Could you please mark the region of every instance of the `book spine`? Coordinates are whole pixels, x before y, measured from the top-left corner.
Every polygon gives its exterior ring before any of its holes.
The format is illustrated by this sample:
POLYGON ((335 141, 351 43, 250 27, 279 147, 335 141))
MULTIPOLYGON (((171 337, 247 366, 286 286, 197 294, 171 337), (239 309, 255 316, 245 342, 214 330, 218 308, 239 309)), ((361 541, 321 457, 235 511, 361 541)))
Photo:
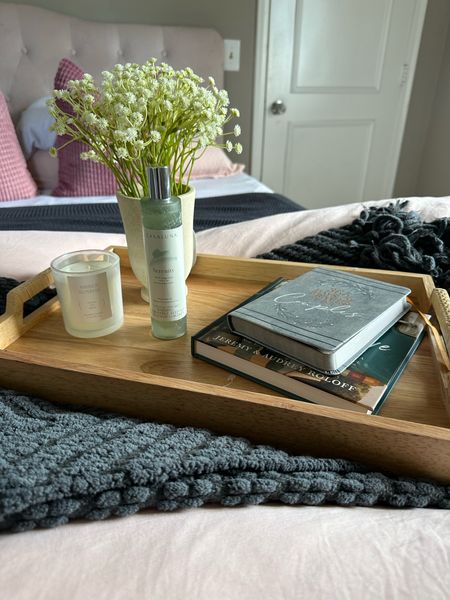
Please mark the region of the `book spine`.
MULTIPOLYGON (((238 305, 230 310, 235 310, 245 305, 249 302, 261 296, 285 283, 287 279, 281 277, 269 283, 265 286, 246 299, 238 305)), ((193 336, 191 338, 191 352, 195 357, 195 341, 203 336, 220 323, 221 323, 224 317, 222 314, 221 316, 211 323, 210 323, 198 332, 193 336)))

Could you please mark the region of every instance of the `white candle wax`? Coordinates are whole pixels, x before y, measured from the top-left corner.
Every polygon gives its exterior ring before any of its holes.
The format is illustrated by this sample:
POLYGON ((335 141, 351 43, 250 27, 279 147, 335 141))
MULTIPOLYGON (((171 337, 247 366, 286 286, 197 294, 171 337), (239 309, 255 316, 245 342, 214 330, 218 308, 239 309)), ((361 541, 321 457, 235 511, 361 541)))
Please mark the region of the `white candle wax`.
POLYGON ((123 309, 120 277, 119 260, 116 254, 100 251, 84 251, 61 256, 52 262, 52 270, 62 310, 65 328, 72 335, 79 337, 96 337, 109 334, 118 329, 123 324, 123 309))

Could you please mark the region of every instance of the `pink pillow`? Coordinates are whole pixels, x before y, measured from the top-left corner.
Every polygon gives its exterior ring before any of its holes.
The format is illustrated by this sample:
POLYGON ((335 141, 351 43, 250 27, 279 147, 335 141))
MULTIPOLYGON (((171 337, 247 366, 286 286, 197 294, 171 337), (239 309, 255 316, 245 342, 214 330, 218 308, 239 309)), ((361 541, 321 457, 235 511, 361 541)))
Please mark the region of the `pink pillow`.
MULTIPOLYGON (((115 195, 117 188, 117 184, 110 170, 104 165, 80 158, 80 153, 89 149, 87 145, 74 141, 58 152, 58 184, 53 191, 53 195, 62 197, 81 196, 115 195)), ((80 80, 84 74, 82 69, 68 59, 64 58, 60 61, 54 82, 55 89, 65 89, 70 80, 80 80)), ((57 137, 56 147, 58 148, 65 144, 71 138, 67 135, 57 137)), ((64 104, 60 105, 64 108, 64 104)))
POLYGON ((36 185, 29 172, 12 122, 4 95, 0 91, 0 202, 5 201, 35 197, 37 190, 36 185))
POLYGON ((214 147, 208 147, 200 158, 195 163, 191 175, 191 179, 210 178, 217 178, 224 177, 240 173, 244 170, 245 165, 237 163, 233 163, 228 157, 226 153, 220 148, 214 147))

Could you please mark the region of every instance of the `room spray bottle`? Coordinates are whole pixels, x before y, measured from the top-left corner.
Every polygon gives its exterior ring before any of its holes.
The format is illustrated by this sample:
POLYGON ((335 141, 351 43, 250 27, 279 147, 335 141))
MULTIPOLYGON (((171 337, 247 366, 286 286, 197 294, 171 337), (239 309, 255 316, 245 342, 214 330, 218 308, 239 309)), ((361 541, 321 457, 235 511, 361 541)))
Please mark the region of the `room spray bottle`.
POLYGON ((186 289, 184 274, 184 258, 181 201, 178 196, 171 196, 169 166, 148 168, 149 197, 143 198, 141 203, 144 243, 146 256, 150 302, 152 335, 161 339, 174 339, 185 335, 187 322, 186 289))

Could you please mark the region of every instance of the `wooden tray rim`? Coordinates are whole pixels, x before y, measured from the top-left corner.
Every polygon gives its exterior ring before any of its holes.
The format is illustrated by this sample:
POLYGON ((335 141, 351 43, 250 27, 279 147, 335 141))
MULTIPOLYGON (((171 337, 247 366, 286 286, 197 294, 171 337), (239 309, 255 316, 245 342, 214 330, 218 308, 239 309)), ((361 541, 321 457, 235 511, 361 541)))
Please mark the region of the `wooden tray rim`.
MULTIPOLYGON (((51 366, 44 358, 28 357, 7 347, 0 351, 0 363, 11 382, 22 383, 24 365, 32 374, 28 393, 42 394, 50 400, 74 404, 74 394, 69 390, 66 398, 59 400, 65 381, 92 386, 87 405, 107 409, 101 397, 105 386, 118 391, 115 399, 108 396, 108 406, 112 411, 185 425, 208 427, 220 432, 251 437, 248 423, 256 419, 263 432, 264 442, 283 446, 284 436, 290 437, 290 447, 296 451, 311 448, 320 454, 322 446, 332 439, 337 454, 374 464, 409 472, 450 482, 450 428, 382 416, 367 415, 341 409, 300 402, 282 396, 230 388, 212 384, 104 367, 98 368, 89 364, 71 363, 65 359, 52 359, 51 366), (379 458, 374 441, 366 445, 366 440, 377 440, 377 444, 395 454, 395 461, 389 458, 379 458), (171 393, 177 389, 182 397, 181 404, 171 393), (129 393, 136 394, 128 405, 129 393), (244 414, 247 424, 238 421, 244 414)), ((317 265, 312 264, 207 255, 200 254, 191 274, 223 279, 245 279, 263 283, 276 277, 266 272, 269 265, 276 266, 277 275, 294 276, 317 265), (225 264, 229 269, 224 273, 225 264)), ((432 302, 445 342, 448 338, 448 325, 450 321, 450 302, 446 290, 436 290, 431 277, 427 275, 338 266, 332 267, 394 282, 398 281, 414 289, 421 307, 427 310, 432 302)), ((4 332, 16 340, 22 333, 21 328, 29 329, 51 312, 58 309, 58 299, 52 300, 26 318, 21 318, 23 302, 52 282, 51 273, 47 270, 13 290, 8 296, 8 310, 0 320, 0 343, 4 332)), ((439 356, 439 350, 432 344, 431 350, 439 373, 442 396, 448 409, 448 372, 439 356)), ((108 247, 120 256, 123 269, 130 266, 126 247, 108 247)), ((261 443, 254 435, 253 441, 261 443)))
MULTIPOLYGON (((147 373, 143 374, 112 368, 103 367, 99 369, 94 365, 78 363, 74 365, 69 361, 52 358, 52 363, 58 369, 126 380, 133 379, 145 384, 210 394, 220 397, 237 399, 245 402, 278 405, 300 412, 317 414, 350 422, 376 421, 380 427, 410 430, 416 426, 427 429, 429 435, 435 435, 440 430, 450 437, 450 431, 443 427, 376 415, 368 415, 347 411, 343 409, 299 402, 288 397, 271 395, 269 388, 266 393, 226 388, 222 386, 147 373)), ((293 271, 308 270, 320 266, 368 275, 395 283, 400 279, 402 285, 416 286, 421 284, 428 304, 436 304, 438 308, 439 325, 443 330, 444 341, 449 338, 448 327, 450 323, 450 300, 446 290, 435 288, 432 277, 424 274, 307 263, 268 260, 205 254, 199 254, 191 273, 194 276, 206 276, 210 278, 230 279, 249 278, 248 271, 249 264, 255 281, 269 281, 273 278, 263 274, 270 265, 275 266, 280 276, 293 275, 293 271), (224 264, 231 270, 230 277, 224 276, 224 264)), ((13 289, 7 296, 7 310, 0 318, 0 360, 11 360, 26 364, 52 367, 45 361, 29 356, 26 361, 23 355, 7 348, 16 339, 54 311, 58 310, 59 302, 57 298, 53 298, 25 318, 21 317, 23 303, 40 291, 53 284, 53 279, 50 268, 42 272, 13 289), (13 334, 5 345, 1 345, 2 339, 1 332, 8 320, 13 322, 13 334)), ((127 247, 117 246, 109 246, 106 250, 113 251, 119 255, 122 268, 131 268, 127 247)), ((441 378, 448 382, 448 373, 439 354, 439 349, 432 344, 441 378)), ((446 405, 446 389, 441 384, 441 394, 446 405)), ((419 300, 423 304, 425 297, 421 296, 419 300)))

